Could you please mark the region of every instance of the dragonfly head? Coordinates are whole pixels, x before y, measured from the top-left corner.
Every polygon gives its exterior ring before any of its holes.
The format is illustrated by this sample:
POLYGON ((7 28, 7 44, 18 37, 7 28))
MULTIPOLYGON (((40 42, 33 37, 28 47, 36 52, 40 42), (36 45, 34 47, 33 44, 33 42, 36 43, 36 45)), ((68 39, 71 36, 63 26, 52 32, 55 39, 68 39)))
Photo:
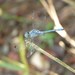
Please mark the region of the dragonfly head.
POLYGON ((29 38, 29 32, 27 32, 24 34, 25 38, 29 38))

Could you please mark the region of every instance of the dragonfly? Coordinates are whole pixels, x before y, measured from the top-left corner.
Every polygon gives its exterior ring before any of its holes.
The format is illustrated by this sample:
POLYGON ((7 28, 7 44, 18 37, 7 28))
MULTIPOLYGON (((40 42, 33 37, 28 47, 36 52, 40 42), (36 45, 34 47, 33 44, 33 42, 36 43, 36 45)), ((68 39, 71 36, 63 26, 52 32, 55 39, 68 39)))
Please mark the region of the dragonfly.
POLYGON ((32 30, 28 32, 26 32, 24 36, 26 37, 24 38, 30 38, 31 39, 44 34, 52 32, 60 31, 65 30, 63 28, 59 28, 59 29, 50 30, 42 31, 35 29, 32 30))
MULTIPOLYGON (((65 30, 63 28, 59 28, 59 29, 50 30, 42 31, 36 29, 32 29, 31 31, 25 33, 24 35, 26 39, 31 41, 31 39, 36 38, 34 37, 40 36, 47 33, 59 31, 65 30)), ((30 51, 29 52, 28 57, 31 57, 35 51, 31 46, 28 46, 30 51)))

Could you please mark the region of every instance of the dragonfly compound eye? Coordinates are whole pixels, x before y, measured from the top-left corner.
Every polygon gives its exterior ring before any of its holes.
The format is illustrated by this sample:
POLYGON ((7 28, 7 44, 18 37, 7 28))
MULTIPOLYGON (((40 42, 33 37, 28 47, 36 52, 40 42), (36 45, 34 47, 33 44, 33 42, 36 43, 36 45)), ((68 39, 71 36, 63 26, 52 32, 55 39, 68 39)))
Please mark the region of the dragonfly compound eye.
POLYGON ((25 38, 29 38, 29 32, 27 32, 24 34, 25 38))

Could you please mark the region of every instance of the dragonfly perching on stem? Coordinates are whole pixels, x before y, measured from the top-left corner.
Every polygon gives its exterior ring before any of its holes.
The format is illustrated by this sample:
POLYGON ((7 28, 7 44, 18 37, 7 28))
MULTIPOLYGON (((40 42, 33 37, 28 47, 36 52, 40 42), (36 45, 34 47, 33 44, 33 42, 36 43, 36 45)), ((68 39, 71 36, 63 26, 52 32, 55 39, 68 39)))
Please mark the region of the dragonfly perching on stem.
POLYGON ((50 30, 45 31, 41 31, 36 29, 31 30, 30 32, 26 32, 24 36, 26 37, 24 38, 30 38, 31 39, 40 35, 42 35, 48 33, 57 31, 61 31, 65 29, 61 28, 60 29, 50 30))
MULTIPOLYGON (((32 46, 31 47, 35 47, 33 48, 47 56, 58 63, 66 68, 72 72, 75 73, 75 69, 72 68, 57 58, 53 56, 47 52, 40 48, 36 45, 33 43, 29 43, 31 42, 27 41, 28 44, 32 46)), ((52 30, 42 31, 41 31, 34 29, 29 32, 26 32, 24 36, 26 36, 24 37, 29 39, 30 38, 31 39, 37 36, 47 33, 52 32, 65 30, 62 28, 58 29, 52 30)), ((32 48, 30 48, 30 49, 31 49, 32 48)))
MULTIPOLYGON (((35 29, 34 29, 30 31, 25 33, 24 35, 26 39, 30 40, 38 36, 40 36, 47 33, 59 31, 65 30, 62 28, 58 29, 50 30, 42 31, 35 29)), ((32 50, 29 51, 31 51, 30 55, 31 57, 32 53, 35 53, 32 51, 36 51, 32 49, 34 48, 31 48, 31 46, 28 48, 32 50)))

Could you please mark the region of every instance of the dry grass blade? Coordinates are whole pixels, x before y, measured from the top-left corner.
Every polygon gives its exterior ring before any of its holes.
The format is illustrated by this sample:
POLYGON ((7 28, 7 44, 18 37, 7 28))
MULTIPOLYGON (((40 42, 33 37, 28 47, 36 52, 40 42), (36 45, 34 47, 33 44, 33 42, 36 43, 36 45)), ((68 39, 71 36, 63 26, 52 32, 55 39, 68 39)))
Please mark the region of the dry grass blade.
POLYGON ((75 0, 61 0, 69 4, 74 7, 75 7, 75 0))
POLYGON ((53 56, 44 50, 39 47, 33 43, 27 40, 25 40, 26 44, 28 44, 29 45, 37 51, 38 51, 47 56, 51 59, 58 63, 72 72, 75 73, 75 69, 74 69, 63 62, 59 59, 53 56))
MULTIPOLYGON (((40 0, 41 3, 41 2, 45 9, 45 8, 51 18, 54 21, 55 24, 55 27, 54 27, 56 29, 57 28, 58 29, 58 28, 63 28, 62 25, 60 24, 57 14, 56 14, 56 11, 55 11, 54 5, 53 5, 52 0, 47 0, 47 2, 45 0, 40 0), (48 3, 47 3, 48 2, 48 3)), ((56 31, 60 36, 63 37, 67 42, 70 43, 72 46, 75 47, 75 41, 73 39, 70 38, 70 36, 67 34, 67 32, 64 30, 63 31, 56 31), (62 34, 61 34, 62 33, 62 34)))

